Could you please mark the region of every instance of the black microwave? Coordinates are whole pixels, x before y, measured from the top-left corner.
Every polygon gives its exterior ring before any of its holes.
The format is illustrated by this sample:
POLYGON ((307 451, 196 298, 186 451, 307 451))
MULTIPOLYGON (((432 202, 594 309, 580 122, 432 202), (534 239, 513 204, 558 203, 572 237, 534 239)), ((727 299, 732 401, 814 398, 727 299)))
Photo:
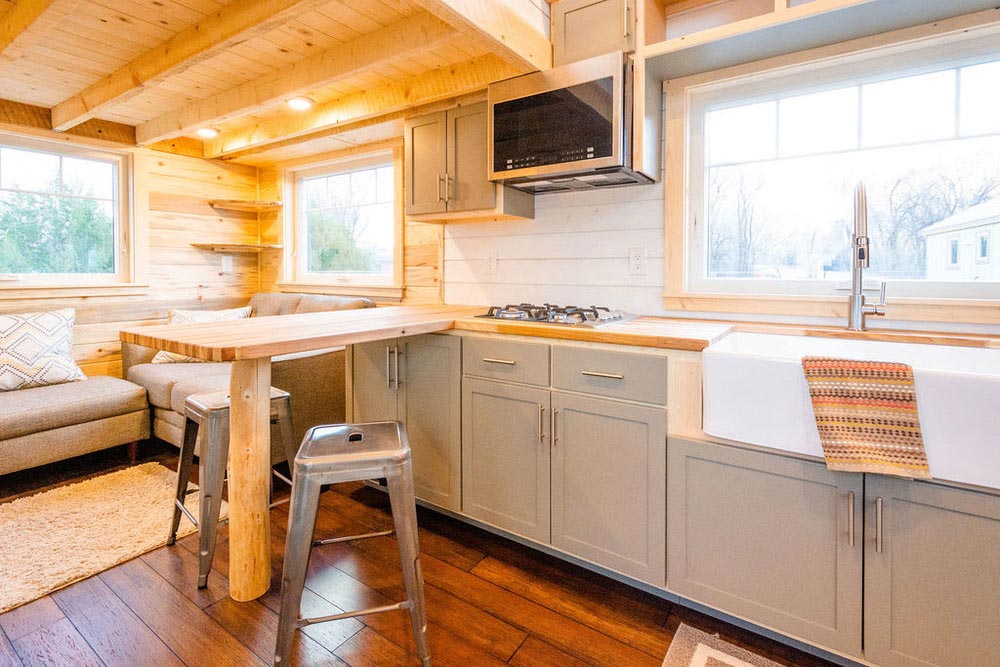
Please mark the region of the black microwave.
POLYGON ((488 115, 490 179, 535 194, 653 182, 652 178, 632 169, 632 59, 619 51, 541 72, 537 72, 491 84, 488 90, 488 115))

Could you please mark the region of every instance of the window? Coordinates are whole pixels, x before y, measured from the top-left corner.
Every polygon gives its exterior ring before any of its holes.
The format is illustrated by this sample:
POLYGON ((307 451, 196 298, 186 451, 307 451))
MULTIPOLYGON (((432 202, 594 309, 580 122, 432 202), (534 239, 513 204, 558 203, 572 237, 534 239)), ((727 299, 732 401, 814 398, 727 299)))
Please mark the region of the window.
POLYGON ((983 263, 989 262, 990 254, 990 232, 979 232, 977 239, 977 252, 976 256, 978 262, 983 263))
POLYGON ((396 159, 392 153, 381 153, 358 160, 334 163, 293 172, 291 180, 294 203, 293 226, 294 250, 290 268, 293 282, 322 285, 367 286, 399 286, 399 255, 401 228, 396 159))
POLYGON ((959 241, 950 239, 956 231, 982 225, 1000 211, 1000 90, 1000 39, 913 49, 903 56, 878 54, 810 65, 686 89, 689 111, 686 293, 720 294, 837 295, 851 280, 852 190, 860 180, 867 189, 871 265, 867 279, 889 281, 892 297, 1000 298, 1000 283, 981 280, 965 271, 945 271, 959 266, 959 241))
POLYGON ((0 137, 0 286, 11 287, 68 285, 75 286, 122 283, 130 280, 128 171, 129 161, 126 155, 73 146, 51 144, 12 136, 0 137))

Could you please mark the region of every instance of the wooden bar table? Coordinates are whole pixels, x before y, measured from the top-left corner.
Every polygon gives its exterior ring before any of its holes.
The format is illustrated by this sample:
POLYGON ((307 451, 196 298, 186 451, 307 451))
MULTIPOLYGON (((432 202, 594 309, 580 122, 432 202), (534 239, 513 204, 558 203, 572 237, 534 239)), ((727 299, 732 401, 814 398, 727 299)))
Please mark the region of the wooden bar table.
POLYGON ((481 307, 457 306, 396 306, 376 308, 262 317, 211 323, 148 326, 120 331, 121 341, 214 361, 232 361, 230 388, 231 396, 229 470, 230 596, 237 601, 249 601, 266 594, 270 581, 270 543, 268 505, 270 454, 270 403, 271 357, 377 340, 442 331, 452 328, 456 320, 483 312, 481 307))

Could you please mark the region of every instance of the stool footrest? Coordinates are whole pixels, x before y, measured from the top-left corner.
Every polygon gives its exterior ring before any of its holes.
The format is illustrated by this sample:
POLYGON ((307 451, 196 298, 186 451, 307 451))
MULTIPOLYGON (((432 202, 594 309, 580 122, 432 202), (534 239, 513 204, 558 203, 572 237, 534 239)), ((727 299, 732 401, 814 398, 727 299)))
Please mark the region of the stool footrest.
POLYGON ((175 504, 186 517, 197 527, 198 525, 198 521, 193 515, 189 509, 179 500, 175 499, 175 504))
POLYGON ((388 531, 383 531, 357 535, 323 539, 314 541, 312 546, 319 546, 328 544, 339 543, 372 538, 387 536, 394 534, 395 530, 386 530, 388 531))
POLYGON ((277 507, 281 505, 287 504, 290 502, 290 498, 284 498, 284 499, 276 501, 269 504, 269 509, 277 507))
POLYGON ((411 600, 407 600, 402 602, 394 604, 354 611, 320 617, 306 618, 299 619, 297 624, 299 628, 314 624, 372 614, 407 609, 411 608, 412 604, 411 600))
POLYGON ((293 483, 292 480, 285 476, 281 473, 276 470, 272 469, 271 471, 274 476, 285 483, 290 487, 291 487, 293 483))

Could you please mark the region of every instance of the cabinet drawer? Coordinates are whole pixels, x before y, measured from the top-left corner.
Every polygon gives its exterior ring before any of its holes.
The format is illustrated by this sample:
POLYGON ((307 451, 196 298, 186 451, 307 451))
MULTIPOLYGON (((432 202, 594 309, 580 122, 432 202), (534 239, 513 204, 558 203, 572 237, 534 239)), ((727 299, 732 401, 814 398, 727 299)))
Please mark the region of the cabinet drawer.
POLYGON ((639 401, 664 405, 667 398, 667 358, 658 356, 557 346, 553 347, 553 388, 597 394, 605 397, 639 401))
POLYGON ((542 344, 471 338, 465 338, 463 349, 463 370, 465 374, 542 386, 549 385, 549 346, 542 344))

